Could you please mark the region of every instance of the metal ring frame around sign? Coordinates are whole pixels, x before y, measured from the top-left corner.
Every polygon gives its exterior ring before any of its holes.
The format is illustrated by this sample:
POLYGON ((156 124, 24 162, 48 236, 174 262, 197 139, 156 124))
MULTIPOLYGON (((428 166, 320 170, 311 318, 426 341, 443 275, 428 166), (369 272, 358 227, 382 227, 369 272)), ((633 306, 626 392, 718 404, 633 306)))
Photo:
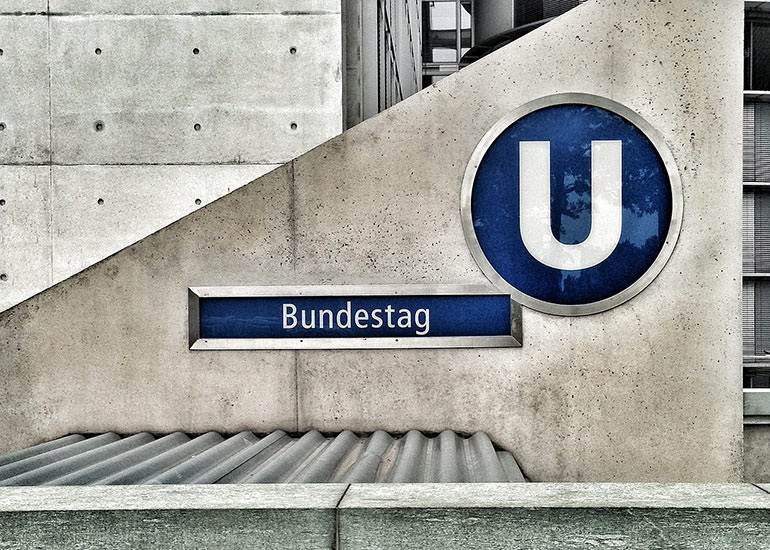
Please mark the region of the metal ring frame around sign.
POLYGON ((510 293, 515 300, 527 307, 544 313, 566 316, 589 315, 609 310, 629 300, 638 294, 656 278, 672 255, 681 229, 683 212, 683 196, 680 177, 673 155, 661 135, 636 112, 610 99, 583 93, 564 93, 542 97, 524 104, 501 119, 490 128, 476 147, 466 168, 461 191, 461 216, 464 235, 474 260, 491 282, 499 289, 510 293), (488 260, 477 239, 473 223, 471 205, 473 186, 477 171, 488 149, 501 134, 514 123, 528 114, 547 107, 567 104, 595 106, 610 111, 635 126, 651 141, 666 169, 671 190, 671 218, 664 244, 655 260, 637 281, 615 295, 592 303, 572 305, 556 304, 539 300, 521 292, 501 277, 488 260))

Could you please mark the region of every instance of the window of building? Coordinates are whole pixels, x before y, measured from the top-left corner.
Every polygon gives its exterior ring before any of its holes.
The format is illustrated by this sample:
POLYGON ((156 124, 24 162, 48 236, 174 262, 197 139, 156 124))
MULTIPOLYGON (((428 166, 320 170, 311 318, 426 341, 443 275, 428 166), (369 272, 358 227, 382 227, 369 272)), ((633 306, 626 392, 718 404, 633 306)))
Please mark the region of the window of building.
POLYGON ((761 19, 747 19, 745 26, 744 61, 744 86, 746 90, 753 90, 770 91, 770 13, 761 19))
POLYGON ((743 155, 743 286, 742 314, 743 320, 743 376, 745 388, 770 388, 770 18, 770 14, 763 11, 770 2, 757 3, 758 10, 747 11, 745 30, 745 57, 743 131, 744 148, 743 155))
POLYGON ((474 45, 473 26, 473 0, 422 0, 422 26, 423 87, 433 84, 442 78, 459 70, 460 60, 465 53, 474 45))

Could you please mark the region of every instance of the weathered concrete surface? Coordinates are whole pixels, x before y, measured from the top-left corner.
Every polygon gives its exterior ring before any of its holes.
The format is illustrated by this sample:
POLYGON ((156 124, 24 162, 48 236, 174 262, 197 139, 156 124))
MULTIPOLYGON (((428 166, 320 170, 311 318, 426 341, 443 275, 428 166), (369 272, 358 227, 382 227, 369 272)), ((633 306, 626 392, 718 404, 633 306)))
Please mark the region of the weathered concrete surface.
POLYGON ((324 485, 288 484, 270 485, 0 488, 0 548, 202 548, 260 548, 387 549, 396 548, 457 549, 478 548, 542 549, 563 548, 587 549, 604 548, 751 549, 768 548, 767 538, 770 533, 770 494, 753 485, 577 484, 494 484, 324 485))
MULTIPOLYGON (((0 132, 0 164, 16 164, 45 163, 50 159, 49 150, 50 145, 49 110, 50 99, 48 84, 49 67, 48 52, 48 19, 43 16, 0 16, 0 50, 0 122, 5 126, 0 132)), ((31 9, 34 3, 26 2, 30 7, 23 10, 31 9)), ((3 9, 8 4, 3 1, 3 9)))
POLYGON ((276 15, 188 17, 184 16, 130 17, 100 16, 51 18, 51 76, 53 160, 58 164, 283 163, 342 131, 341 20, 339 13, 289 16, 276 15), (103 130, 95 131, 99 122, 103 130))
POLYGON ((55 166, 52 171, 53 181, 53 281, 60 281, 119 250, 136 242, 159 229, 276 168, 276 165, 144 166, 55 166), (131 182, 116 189, 116 182, 131 182))
POLYGON ((460 509, 404 509, 349 511, 340 511, 340 547, 346 550, 373 549, 383 550, 417 548, 425 550, 473 549, 543 550, 557 548, 584 550, 619 548, 632 550, 671 549, 685 550, 768 549, 767 537, 770 533, 770 516, 766 510, 711 510, 689 509, 644 510, 624 509, 484 509, 460 509))
POLYGON ((765 483, 770 482, 770 425, 765 424, 763 425, 744 425, 744 480, 753 483, 765 483))
POLYGON ((741 478, 740 282, 741 80, 743 3, 733 0, 639 2, 595 0, 314 150, 288 166, 216 202, 125 251, 0 316, 2 446, 9 450, 72 431, 188 430, 289 427, 343 430, 405 429, 483 431, 512 452, 532 480, 737 480, 741 478), (509 111, 538 96, 569 91, 600 94, 633 108, 662 134, 678 163, 684 192, 684 219, 679 243, 664 271, 641 295, 611 311, 574 320, 524 311, 524 348, 510 350, 438 350, 274 353, 188 352, 186 345, 186 286, 294 283, 476 283, 484 281, 464 242, 459 212, 460 183, 470 154, 489 127, 509 111))
MULTIPOLYGON (((4 231, 0 261, 9 278, 0 285, 0 311, 10 307, 166 225, 206 203, 266 172, 243 164, 274 168, 342 131, 342 61, 340 0, 253 0, 143 1, 85 0, 0 2, 0 173, 5 165, 54 164, 44 201, 33 204, 39 189, 31 189, 23 204, 31 219, 19 221, 17 200, 13 227, 4 231), (97 198, 105 202, 96 209, 97 198)), ((35 168, 23 177, 37 180, 35 168)), ((0 176, 0 194, 9 185, 0 176)))
POLYGON ((254 509, 279 510, 302 509, 310 510, 335 508, 348 488, 347 484, 226 484, 222 485, 111 486, 93 487, 20 487, 0 489, 0 512, 87 511, 134 510, 180 510, 213 509, 221 510, 254 509))
POLYGON ((293 352, 265 352, 257 356, 236 352, 208 354, 191 353, 187 346, 187 287, 208 284, 280 284, 292 278, 291 167, 283 167, 260 179, 257 184, 236 191, 86 271, 0 315, 0 370, 2 445, 5 450, 71 431, 109 430, 117 421, 124 432, 140 431, 151 425, 159 431, 173 431, 188 425, 194 433, 218 426, 265 431, 296 426, 295 364, 293 352), (67 328, 59 335, 53 336, 50 323, 67 328))
POLYGON ((661 132, 678 162, 684 193, 684 217, 680 240, 666 268, 644 292, 625 305, 601 314, 572 320, 524 310, 524 347, 520 350, 299 353, 299 427, 367 430, 418 427, 438 431, 450 427, 464 431, 484 430, 515 454, 527 476, 536 480, 737 480, 741 478, 740 300, 741 62, 742 2, 622 2, 606 0, 589 3, 296 161, 297 277, 304 282, 483 282, 483 278, 464 244, 458 206, 460 184, 467 161, 486 130, 503 115, 531 99, 556 92, 588 92, 614 99, 637 111, 661 132))
POLYGON ((29 296, 51 284, 51 230, 50 167, 38 166, 32 167, 0 165, 0 249, 0 310, 15 303, 7 298, 11 296, 29 296))
POLYGON ((47 0, 4 0, 0 6, 0 14, 25 14, 42 13, 46 12, 47 6, 47 0))
POLYGON ((340 505, 340 509, 411 509, 474 508, 479 509, 512 508, 552 508, 556 509, 577 508, 666 509, 770 509, 770 495, 753 485, 736 483, 717 484, 667 483, 537 483, 517 484, 505 483, 469 484, 419 484, 352 484, 340 505))
POLYGON ((151 14, 155 15, 172 14, 199 14, 214 13, 247 14, 316 13, 323 12, 340 13, 340 0, 293 0, 289 3, 284 0, 49 0, 51 11, 55 13, 77 14, 81 15, 94 14, 151 14))
POLYGON ((340 549, 390 549, 413 548, 431 549, 466 548, 484 549, 621 548, 645 550, 657 548, 697 549, 768 548, 767 537, 770 533, 769 496, 757 487, 744 485, 668 485, 526 484, 526 487, 494 486, 351 486, 340 505, 339 518, 340 549))
POLYGON ((320 485, 248 486, 189 486, 160 488, 154 487, 68 488, 59 491, 42 488, 33 488, 20 491, 0 491, 0 548, 52 548, 69 549, 82 548, 109 549, 180 548, 273 549, 277 548, 306 549, 333 548, 335 533, 335 509, 347 485, 320 485))

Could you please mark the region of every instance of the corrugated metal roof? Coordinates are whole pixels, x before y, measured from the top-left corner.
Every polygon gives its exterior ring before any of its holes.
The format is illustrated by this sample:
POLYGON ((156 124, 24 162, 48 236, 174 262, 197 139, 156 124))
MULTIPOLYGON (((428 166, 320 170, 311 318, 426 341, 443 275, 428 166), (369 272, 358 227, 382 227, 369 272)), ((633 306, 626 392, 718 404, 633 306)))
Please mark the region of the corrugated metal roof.
POLYGON ((261 437, 246 431, 227 437, 215 432, 192 436, 179 432, 157 437, 147 432, 122 437, 112 432, 94 436, 71 435, 0 457, 0 485, 124 485, 147 484, 382 482, 400 483, 421 482, 519 482, 525 480, 513 456, 508 452, 497 450, 486 434, 479 432, 467 438, 449 430, 431 438, 416 430, 399 437, 380 431, 363 437, 347 430, 329 438, 313 430, 296 437, 279 430, 261 437))

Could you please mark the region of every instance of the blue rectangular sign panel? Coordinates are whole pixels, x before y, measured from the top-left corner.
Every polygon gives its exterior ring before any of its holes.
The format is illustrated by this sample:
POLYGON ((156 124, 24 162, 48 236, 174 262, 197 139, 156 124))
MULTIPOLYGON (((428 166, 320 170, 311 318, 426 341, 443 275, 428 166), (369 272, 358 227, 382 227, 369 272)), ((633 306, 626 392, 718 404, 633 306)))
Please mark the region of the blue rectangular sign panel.
MULTIPOLYGON (((317 295, 312 294, 313 288, 283 287, 252 289, 206 289, 199 295, 191 288, 191 347, 195 349, 242 349, 257 348, 280 349, 324 349, 368 347, 496 347, 521 345, 513 335, 512 319, 516 316, 518 304, 513 303, 508 295, 491 292, 463 294, 451 292, 451 287, 438 287, 438 291, 411 294, 408 286, 399 288, 398 294, 378 294, 379 287, 352 287, 347 294, 344 287, 334 287, 334 295, 327 289, 317 295), (280 296, 280 289, 293 291, 280 296)), ((430 287, 420 286, 411 292, 430 290, 430 287)))

